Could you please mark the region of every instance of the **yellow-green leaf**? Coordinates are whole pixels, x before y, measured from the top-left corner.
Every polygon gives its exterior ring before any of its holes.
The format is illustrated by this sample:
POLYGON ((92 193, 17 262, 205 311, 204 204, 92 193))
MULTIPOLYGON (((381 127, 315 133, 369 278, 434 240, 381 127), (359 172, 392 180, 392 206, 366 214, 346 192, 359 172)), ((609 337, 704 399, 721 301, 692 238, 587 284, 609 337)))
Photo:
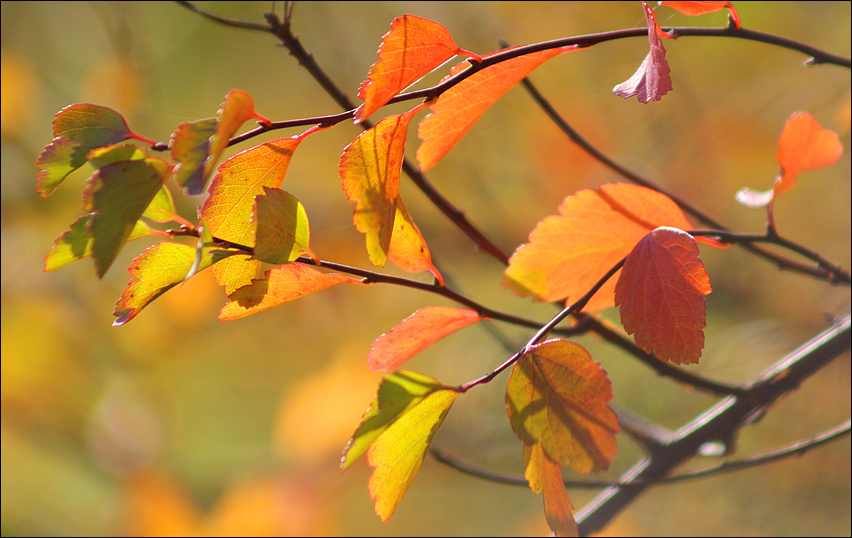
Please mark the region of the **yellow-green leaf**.
POLYGON ((256 202, 255 217, 257 226, 256 243, 254 249, 253 258, 269 263, 278 264, 288 263, 295 260, 302 254, 312 255, 309 248, 309 226, 307 216, 301 203, 294 197, 288 193, 279 189, 274 189, 263 186, 265 195, 255 197, 256 202))
MULTIPOLYGON (((54 242, 54 246, 49 249, 44 259, 44 272, 52 271, 78 260, 91 255, 93 239, 87 235, 86 229, 91 216, 85 216, 80 218, 72 224, 70 230, 59 235, 54 242)), ((136 222, 127 240, 129 241, 155 234, 145 222, 140 220, 136 222)))

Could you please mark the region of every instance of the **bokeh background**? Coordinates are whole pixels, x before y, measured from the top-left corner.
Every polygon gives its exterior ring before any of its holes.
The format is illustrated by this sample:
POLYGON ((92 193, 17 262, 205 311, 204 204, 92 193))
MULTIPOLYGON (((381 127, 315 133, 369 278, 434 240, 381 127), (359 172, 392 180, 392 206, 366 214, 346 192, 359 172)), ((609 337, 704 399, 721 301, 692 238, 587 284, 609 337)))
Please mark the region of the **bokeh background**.
MULTIPOLYGON (((364 357, 374 339, 422 306, 448 302, 411 290, 385 286, 339 286, 248 318, 223 324, 215 319, 226 298, 206 271, 160 298, 125 327, 113 328, 111 311, 129 278, 125 268, 151 241, 131 242, 101 282, 87 259, 52 273, 42 273, 43 254, 77 216, 88 167, 75 172, 45 201, 34 192, 36 156, 52 138, 52 115, 69 103, 88 102, 112 107, 125 116, 134 131, 165 141, 178 123, 213 116, 227 91, 236 87, 253 94, 258 112, 276 121, 340 112, 304 70, 269 35, 219 26, 173 3, 101 2, 2 2, 2 534, 7 535, 303 534, 366 535, 546 535, 541 499, 525 488, 497 485, 461 474, 428 459, 390 523, 380 524, 365 486, 371 470, 362 462, 340 474, 339 453, 375 394, 379 375, 369 373, 364 357)), ((775 146, 785 119, 802 109, 839 134, 847 151, 837 164, 801 175, 797 186, 775 204, 779 232, 850 268, 850 73, 836 66, 803 66, 805 55, 749 41, 703 38, 666 40, 674 91, 648 106, 612 95, 611 88, 631 76, 648 51, 643 38, 608 43, 557 57, 534 72, 532 79, 572 125, 609 156, 658 182, 739 232, 761 232, 765 215, 733 201, 738 188, 769 189, 777 172, 775 146)), ((427 177, 481 229, 511 252, 570 193, 621 179, 583 154, 552 125, 521 88, 514 88, 492 108, 427 177)), ((615 535, 850 535, 850 444, 849 437, 801 457, 743 472, 653 489, 616 518, 606 532, 615 535)), ((304 2, 295 4, 295 32, 333 79, 354 96, 392 19, 409 12, 445 24, 461 47, 484 54, 497 49, 499 37, 514 45, 645 25, 640 3, 433 2, 304 2)), ((737 249, 701 249, 715 291, 708 298, 707 346, 696 372, 743 383, 829 325, 827 319, 849 313, 849 290, 784 272, 737 249)), ((284 187, 305 204, 312 227, 312 249, 325 259, 369 268, 362 238, 351 224, 352 207, 341 191, 336 169, 342 148, 361 131, 347 122, 305 140, 294 157, 284 187)), ((545 321, 553 307, 514 297, 500 285, 503 267, 478 251, 404 179, 401 192, 441 268, 456 288, 487 305, 545 321)), ((850 361, 847 355, 835 361, 739 436, 737 456, 754 454, 810 436, 849 417, 850 361)), ((521 444, 511 432, 502 401, 506 375, 458 399, 434 445, 472 464, 522 475, 521 444)), ((587 336, 579 339, 610 374, 617 402, 669 428, 677 428, 716 400, 661 378, 613 348, 587 336)), ((849 2, 736 3, 745 27, 792 38, 840 55, 850 56, 849 2)), ((454 385, 490 372, 508 354, 488 333, 475 325, 438 343, 406 365, 454 385)), ((228 17, 261 22, 270 2, 197 3, 228 17)), ((724 12, 691 19, 662 6, 656 13, 662 26, 724 26, 724 12)), ((610 477, 629 468, 641 453, 623 434, 610 477)), ((180 200, 180 210, 190 220, 203 197, 180 200)), ((530 332, 500 325, 510 339, 523 343, 530 332)), ((574 504, 581 508, 595 493, 572 489, 574 504)), ((272 132, 256 143, 298 133, 272 132)), ((685 470, 717 463, 708 457, 685 470)))

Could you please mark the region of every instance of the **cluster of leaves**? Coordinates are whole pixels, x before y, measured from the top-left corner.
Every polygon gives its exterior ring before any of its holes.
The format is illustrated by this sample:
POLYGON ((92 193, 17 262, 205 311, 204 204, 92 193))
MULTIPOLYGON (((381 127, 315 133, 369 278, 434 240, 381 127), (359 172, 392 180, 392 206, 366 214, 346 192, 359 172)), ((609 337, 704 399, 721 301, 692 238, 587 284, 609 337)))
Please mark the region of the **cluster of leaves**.
MULTIPOLYGON (((671 364, 697 364, 704 344, 705 297, 712 289, 696 243, 725 248, 719 233, 698 235, 676 202, 658 191, 622 182, 578 191, 559 206, 557 215, 545 217, 509 260, 503 284, 518 295, 570 305, 493 374, 459 387, 446 386, 425 374, 399 369, 408 359, 446 335, 489 317, 487 309, 426 306, 377 339, 366 358, 370 369, 390 371, 347 446, 340 466, 345 469, 364 453, 373 471, 368 488, 383 522, 392 515, 417 472, 433 438, 458 395, 512 366, 505 394, 510 424, 522 443, 530 489, 543 494, 546 519, 557 535, 576 534, 577 528, 560 470, 565 466, 581 474, 607 470, 616 453, 619 422, 609 403, 613 395, 605 371, 576 343, 546 336, 569 313, 619 306, 623 326, 643 351, 671 364)), ((39 157, 37 190, 47 198, 69 173, 88 162, 94 169, 83 194, 84 215, 57 239, 44 260, 48 271, 91 255, 101 278, 127 241, 151 235, 198 237, 196 246, 164 240, 139 255, 128 269, 132 277, 115 310, 117 326, 129 321, 154 299, 198 272, 210 268, 229 298, 218 319, 237 319, 341 283, 371 284, 377 274, 322 261, 311 251, 308 215, 298 199, 281 189, 292 156, 304 138, 334 125, 320 122, 300 134, 253 147, 214 167, 243 123, 255 118, 266 129, 273 123, 256 112, 250 95, 235 89, 227 95, 215 117, 179 125, 166 148, 131 131, 118 112, 91 104, 73 104, 56 114, 53 140, 39 157), (195 223, 177 214, 167 182, 170 177, 189 195, 200 194, 214 175, 195 223), (163 231, 149 224, 171 222, 180 228, 163 231), (168 148, 169 160, 151 154, 168 148)), ((444 289, 444 279, 432 262, 429 248, 398 193, 409 123, 426 107, 431 111, 418 125, 420 170, 432 168, 464 135, 492 103, 544 62, 578 47, 567 45, 513 56, 514 48, 480 56, 459 48, 443 25, 409 14, 394 20, 359 95, 365 102, 349 117, 361 124, 416 81, 456 55, 468 56, 440 83, 448 88, 402 114, 387 116, 353 140, 340 156, 339 175, 346 197, 355 204, 353 224, 364 236, 370 263, 381 268, 389 261, 407 272, 430 271, 434 277, 433 292, 444 289)), ((799 171, 833 163, 843 152, 836 134, 823 129, 807 112, 790 117, 780 137, 777 157, 781 170, 773 189, 765 194, 745 189, 737 197, 748 206, 767 206, 771 226, 773 197, 792 189, 799 171)), ((617 95, 655 102, 673 88, 661 38, 673 37, 661 30, 650 7, 644 5, 651 49, 634 76, 612 89, 617 95)), ((740 21, 729 2, 662 2, 690 16, 728 8, 737 29, 740 21)))

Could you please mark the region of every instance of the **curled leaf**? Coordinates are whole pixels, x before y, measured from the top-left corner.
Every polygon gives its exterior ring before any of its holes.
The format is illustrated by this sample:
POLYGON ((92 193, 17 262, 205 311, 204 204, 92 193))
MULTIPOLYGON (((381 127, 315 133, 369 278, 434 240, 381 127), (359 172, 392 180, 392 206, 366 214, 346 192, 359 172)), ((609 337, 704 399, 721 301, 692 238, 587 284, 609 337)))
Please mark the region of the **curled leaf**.
POLYGON ((665 58, 666 52, 661 39, 661 35, 667 35, 662 32, 657 22, 652 9, 643 1, 649 33, 650 50, 640 67, 627 81, 617 85, 612 89, 614 93, 624 98, 636 96, 639 102, 647 104, 649 100, 658 101, 673 87, 670 76, 670 69, 665 58))

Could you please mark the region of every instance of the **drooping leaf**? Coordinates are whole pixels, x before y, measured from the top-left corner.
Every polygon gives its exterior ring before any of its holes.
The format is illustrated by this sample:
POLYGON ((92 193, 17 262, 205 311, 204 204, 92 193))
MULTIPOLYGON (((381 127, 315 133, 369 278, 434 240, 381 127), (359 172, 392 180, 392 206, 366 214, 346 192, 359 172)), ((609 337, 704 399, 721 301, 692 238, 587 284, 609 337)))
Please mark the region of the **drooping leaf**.
MULTIPOLYGON (((557 55, 577 48, 572 46, 528 54, 499 63, 484 69, 472 75, 445 92, 434 102, 429 105, 433 113, 422 120, 418 128, 418 136, 422 141, 417 151, 417 158, 423 171, 430 169, 454 146, 475 123, 488 107, 507 91, 545 61, 557 55)), ((511 49, 506 49, 483 57, 485 59, 511 49)))
POLYGON ((96 148, 112 144, 134 137, 122 116, 114 110, 105 107, 88 104, 74 104, 66 107, 57 113, 53 123, 54 139, 42 152, 35 164, 43 170, 38 175, 36 189, 44 199, 49 196, 68 174, 85 164, 89 152, 96 148))
POLYGON ((627 81, 617 85, 612 89, 614 93, 624 98, 636 96, 639 102, 647 104, 649 100, 658 101, 672 88, 669 65, 665 59, 666 52, 662 43, 661 35, 666 35, 660 29, 652 10, 643 1, 649 33, 650 50, 640 67, 627 81))
POLYGON ((781 168, 780 176, 776 181, 774 188, 775 195, 785 192, 793 188, 798 174, 804 170, 822 167, 836 162, 842 156, 843 148, 836 133, 828 129, 824 129, 808 112, 801 112, 792 115, 786 122, 779 140, 776 157, 781 168))
MULTIPOLYGON (((518 248, 511 258, 505 274, 504 285, 519 295, 533 295, 546 301, 575 300, 582 296, 614 265, 629 254, 638 241, 652 230, 660 226, 668 226, 691 231, 692 226, 675 203, 666 196, 647 188, 625 183, 614 183, 601 185, 597 191, 585 189, 565 199, 559 208, 560 215, 545 217, 530 235, 528 243, 518 248)), ((615 274, 591 299, 583 311, 599 310, 614 305, 615 274)))
POLYGON ((254 279, 251 284, 240 288, 228 295, 229 301, 222 309, 218 318, 222 321, 238 319, 299 298, 309 294, 343 282, 362 283, 358 280, 338 273, 324 273, 307 265, 298 262, 294 262, 266 271, 264 279, 254 279))
POLYGON ((704 297, 712 291, 695 239, 682 230, 661 226, 640 240, 626 260, 615 290, 615 302, 620 308, 622 324, 629 334, 635 334, 635 343, 647 353, 655 352, 660 360, 677 364, 697 363, 704 344, 703 328, 706 324, 705 315, 706 307, 704 297))
POLYGON ((359 457, 365 453, 372 442, 406 411, 418 404, 427 396, 444 387, 436 379, 417 372, 405 370, 400 370, 384 377, 378 389, 377 396, 363 416, 361 423, 356 430, 344 449, 340 465, 342 471, 351 466, 359 457))
POLYGON ((608 404, 612 397, 611 386, 606 374, 582 347, 574 343, 560 340, 551 340, 535 346, 520 358, 513 368, 506 390, 506 403, 513 430, 522 441, 531 444, 540 442, 547 457, 560 467, 569 466, 575 471, 583 474, 607 469, 618 450, 615 435, 620 429, 617 417, 608 404))
MULTIPOLYGON (((216 122, 216 132, 210 139, 209 151, 210 155, 205 163, 205 178, 212 172, 219 157, 227 146, 231 138, 239 129, 243 123, 253 118, 265 124, 271 124, 270 120, 260 115, 255 111, 253 99, 247 92, 233 88, 226 96, 217 113, 216 122)), ((200 193, 200 189, 195 194, 200 193)))
POLYGON ((479 56, 459 48, 445 27, 432 21, 408 14, 393 20, 390 31, 384 35, 378 52, 379 60, 371 68, 367 80, 361 84, 358 96, 366 102, 355 111, 355 124, 360 123, 407 87, 457 54, 467 55, 481 62, 479 56))
MULTIPOLYGON (((149 248, 134 260, 128 270, 133 275, 117 304, 113 314, 118 317, 112 324, 119 327, 131 320, 148 304, 170 289, 184 280, 196 258, 196 249, 188 245, 164 241, 149 248)), ((202 270, 236 252, 222 249, 216 249, 211 247, 206 249, 198 271, 202 270)))
POLYGON ((430 271, 442 286, 444 281, 442 276, 432 262, 429 249, 418 228, 414 223, 403 202, 402 198, 398 196, 393 231, 388 255, 388 259, 398 267, 403 270, 410 272, 430 271))
POLYGON ((444 336, 482 319, 474 310, 437 306, 431 306, 422 308, 376 340, 367 356, 367 360, 371 371, 396 369, 403 363, 444 336))
POLYGON ((217 123, 215 118, 209 118, 196 121, 181 123, 171 137, 169 145, 172 159, 178 163, 175 169, 175 178, 188 194, 199 194, 206 183, 208 177, 205 173, 205 163, 210 155, 210 139, 216 132, 217 123))
POLYGON ((741 24, 739 16, 731 1, 666 1, 659 2, 660 5, 665 5, 674 9, 682 14, 690 16, 698 16, 703 14, 715 12, 725 8, 729 10, 731 18, 734 24, 737 29, 741 28, 741 24))
POLYGON ((368 483, 371 498, 375 500, 375 511, 382 521, 386 522, 392 515, 419 470, 429 446, 444 420, 458 393, 451 389, 441 389, 427 395, 423 400, 400 415, 369 447, 367 451, 368 465, 375 468, 368 483))
POLYGON ((573 514, 574 510, 564 485, 560 466, 549 458, 543 449, 541 441, 531 444, 525 442, 524 458, 527 463, 525 475, 533 492, 538 494, 543 492, 543 498, 546 518, 549 526, 556 536, 578 536, 578 528, 573 514))
MULTIPOLYGON (((49 249, 44 260, 44 272, 55 270, 70 263, 91 255, 93 239, 87 235, 87 225, 91 217, 87 215, 80 218, 71 225, 70 230, 59 235, 54 241, 54 246, 49 249)), ((147 224, 141 220, 136 222, 127 240, 128 241, 155 234, 147 224)))
POLYGON ((403 159, 408 126, 411 119, 423 106, 423 104, 404 114, 389 116, 361 134, 345 148, 339 164, 339 176, 348 199, 356 203, 353 221, 358 231, 366 235, 367 250, 371 263, 378 266, 385 266, 390 247, 396 213, 400 172, 403 159))
POLYGON ((169 164, 159 158, 149 157, 141 160, 112 162, 98 169, 89 179, 83 195, 85 209, 94 213, 88 223, 87 234, 93 238, 92 252, 98 276, 102 277, 114 260, 141 216, 162 187, 172 168, 169 164))
POLYGON ((256 202, 255 217, 257 226, 256 243, 253 253, 253 259, 275 264, 289 263, 305 253, 315 258, 309 247, 309 224, 304 208, 296 198, 284 191, 263 186, 265 195, 255 197, 256 202))

